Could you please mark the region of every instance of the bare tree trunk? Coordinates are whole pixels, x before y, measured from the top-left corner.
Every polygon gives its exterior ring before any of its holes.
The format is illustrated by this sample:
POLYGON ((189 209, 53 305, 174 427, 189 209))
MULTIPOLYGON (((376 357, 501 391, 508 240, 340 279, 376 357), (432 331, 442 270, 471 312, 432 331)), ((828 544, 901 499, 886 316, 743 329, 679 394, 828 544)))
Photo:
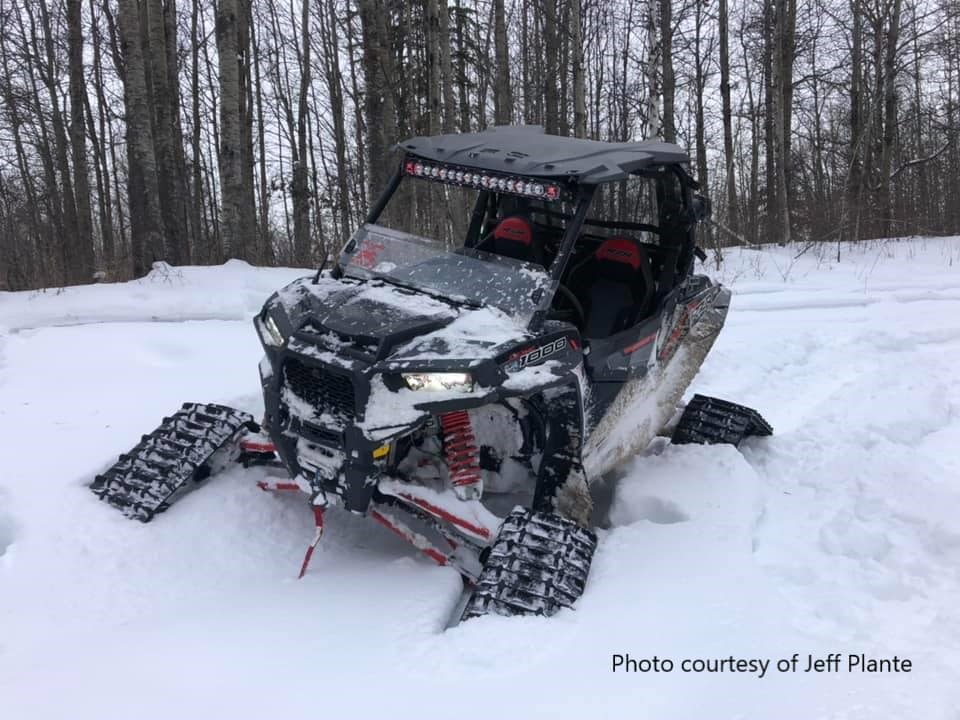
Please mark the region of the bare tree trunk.
POLYGON ((185 214, 183 177, 178 163, 176 146, 180 141, 178 127, 179 103, 175 53, 172 58, 174 65, 172 76, 168 63, 168 42, 175 42, 175 36, 168 41, 165 14, 165 4, 169 7, 175 0, 146 0, 147 34, 148 39, 150 78, 152 96, 154 145, 157 163, 161 213, 166 243, 165 258, 173 264, 189 263, 190 252, 185 224, 185 214))
POLYGON ((94 255, 84 116, 86 93, 84 77, 82 19, 82 0, 67 0, 67 13, 69 60, 70 132, 73 165, 73 182, 77 221, 76 231, 72 238, 67 238, 67 277, 71 283, 85 283, 93 281, 94 255))
POLYGON ((893 0, 890 22, 886 39, 883 68, 884 77, 883 90, 883 136, 881 156, 879 200, 882 217, 881 233, 883 237, 889 237, 892 231, 893 211, 891 196, 891 177, 892 163, 897 127, 896 61, 898 48, 901 17, 902 0, 893 0))
MULTIPOLYGON (((924 144, 923 119, 924 113, 923 109, 921 71, 923 59, 920 44, 920 37, 922 29, 917 16, 917 9, 915 5, 912 9, 912 41, 914 72, 914 102, 915 116, 914 133, 915 157, 920 158, 926 155, 924 144)), ((936 222, 930 210, 929 202, 931 195, 928 185, 925 164, 921 163, 916 169, 916 181, 912 195, 914 211, 914 232, 918 234, 926 232, 936 222)))
POLYGON ((127 121, 128 187, 128 200, 131 223, 131 244, 132 268, 135 277, 140 277, 150 270, 153 262, 164 258, 163 224, 160 207, 156 157, 154 147, 146 68, 141 42, 140 15, 136 0, 118 0, 118 14, 121 46, 126 74, 124 86, 127 121))
MULTIPOLYGON (((524 124, 531 124, 535 122, 534 91, 535 84, 532 75, 529 44, 531 36, 530 19, 524 11, 521 15, 521 41, 520 45, 521 61, 521 83, 523 98, 522 116, 524 124)), ((498 73, 500 67, 498 64, 498 73)))
POLYGON ((185 263, 193 262, 189 219, 187 173, 181 109, 179 61, 177 34, 177 9, 176 0, 165 0, 163 15, 166 58, 168 117, 169 121, 173 161, 176 176, 171 183, 172 193, 172 212, 178 225, 180 238, 180 262, 185 263))
POLYGON ((779 206, 779 192, 777 166, 776 116, 778 104, 775 99, 777 93, 775 51, 776 41, 774 0, 764 0, 763 28, 764 116, 765 184, 766 206, 766 216, 764 226, 768 241, 778 234, 779 206))
MULTIPOLYGON (((130 207, 125 208, 120 180, 120 164, 117 153, 111 113, 103 112, 106 117, 107 134, 111 141, 106 143, 111 166, 114 170, 113 177, 113 191, 117 201, 117 235, 113 250, 115 259, 113 270, 119 275, 126 277, 132 270, 132 219, 124 211, 130 207), (128 234, 128 224, 131 230, 128 234)), ((119 37, 118 24, 111 13, 109 4, 105 3, 100 6, 107 23, 107 32, 110 54, 117 74, 124 84, 124 100, 126 100, 125 79, 127 72, 123 58, 122 43, 119 37)), ((127 180, 128 186, 131 178, 128 167, 127 180)), ((129 157, 129 147, 127 153, 129 157)))
POLYGON ((213 239, 204 220, 203 183, 202 130, 200 92, 200 54, 201 50, 200 29, 200 0, 192 0, 190 25, 191 53, 190 89, 191 95, 191 190, 191 223, 193 230, 193 256, 203 262, 210 262, 220 256, 220 251, 212 247, 213 239))
MULTIPOLYGON (((91 28, 93 51, 94 86, 97 99, 99 138, 96 154, 101 177, 99 181, 98 194, 102 259, 102 267, 110 277, 114 272, 114 251, 115 243, 113 221, 113 213, 109 173, 110 169, 105 146, 114 144, 108 132, 107 107, 104 90, 104 78, 102 64, 102 55, 100 31, 94 19, 91 28)), ((95 0, 90 0, 89 5, 91 18, 96 18, 95 7, 95 0)), ((89 121, 92 127, 93 118, 89 121)), ((91 136, 95 135, 91 130, 91 136)))
POLYGON ((300 266, 308 266, 311 262, 310 213, 310 193, 308 185, 307 137, 308 92, 311 80, 310 6, 310 0, 301 0, 301 11, 300 84, 298 98, 296 147, 294 148, 292 193, 294 230, 294 262, 300 266))
POLYGON ((240 76, 240 57, 239 28, 241 8, 239 0, 220 0, 217 10, 216 32, 220 86, 220 113, 219 166, 221 197, 221 225, 226 257, 246 258, 250 256, 253 247, 252 228, 245 225, 243 204, 247 201, 244 186, 244 154, 242 146, 242 113, 243 93, 240 76))
POLYGON ((451 39, 449 19, 449 11, 447 0, 439 0, 438 4, 439 16, 439 32, 440 60, 443 106, 443 120, 442 125, 444 133, 452 133, 456 131, 457 117, 457 109, 453 86, 453 74, 451 54, 451 39))
POLYGON ((791 144, 790 139, 791 130, 796 8, 795 0, 777 0, 774 17, 773 62, 771 79, 773 122, 773 142, 775 161, 775 190, 777 198, 777 235, 779 244, 789 244, 792 240, 789 186, 791 144))
POLYGON ((363 31, 363 63, 366 80, 366 90, 364 101, 367 144, 367 161, 368 198, 372 199, 381 191, 391 170, 384 161, 389 144, 396 127, 396 115, 391 84, 397 80, 392 71, 392 62, 389 56, 389 44, 386 31, 385 9, 380 0, 358 0, 363 31))
MULTIPOLYGON (((673 28, 672 0, 660 0, 660 51, 662 66, 662 87, 663 139, 667 142, 675 142, 676 138, 675 115, 675 77, 672 58, 673 28)), ((702 10, 701 4, 697 3, 698 24, 697 31, 699 38, 699 17, 702 10)), ((702 181, 705 182, 705 172, 702 181)))
MULTIPOLYGON (((645 137, 651 139, 655 139, 661 137, 663 130, 661 114, 663 97, 662 76, 662 70, 660 58, 660 30, 659 17, 661 0, 647 0, 646 37, 646 90, 648 94, 646 109, 647 114, 645 137)), ((628 53, 624 51, 623 64, 623 87, 622 92, 626 95, 627 77, 627 63, 628 53)))
POLYGON ((568 110, 570 89, 568 80, 570 75, 570 37, 569 2, 558 4, 559 15, 557 19, 558 33, 557 79, 559 83, 558 104, 558 134, 562 136, 570 136, 569 114, 568 110))
MULTIPOLYGON (((708 184, 705 133, 704 102, 704 93, 707 80, 702 36, 704 7, 697 2, 695 9, 694 41, 695 87, 695 128, 697 164, 697 179, 701 186, 706 188, 708 184)), ((665 140, 670 132, 675 134, 672 119, 672 114, 665 109, 664 130, 665 140)), ((667 64, 664 60, 665 75, 664 88, 664 98, 668 97, 666 75, 667 64)), ((673 102, 673 93, 672 88, 669 94, 671 107, 673 102)), ((667 43, 664 38, 665 54, 667 43)))
POLYGON ((781 12, 783 29, 780 34, 781 40, 780 56, 781 60, 781 92, 782 126, 780 156, 780 196, 781 224, 784 229, 785 242, 791 242, 793 238, 791 197, 793 186, 792 128, 794 83, 793 71, 796 51, 797 0, 779 0, 778 10, 781 12))
POLYGON ((559 44, 557 30, 557 0, 543 0, 544 22, 544 33, 543 38, 545 50, 545 63, 542 76, 545 108, 544 116, 546 132, 550 134, 557 134, 559 130, 559 121, 558 90, 557 86, 558 76, 559 44))
POLYGON ((496 77, 494 89, 495 125, 507 125, 510 121, 513 103, 511 92, 507 35, 504 0, 494 0, 494 34, 496 77))
MULTIPOLYGON (((439 134, 441 127, 441 83, 439 39, 439 17, 438 0, 426 0, 425 6, 426 10, 425 39, 423 48, 426 54, 426 66, 427 72, 424 90, 427 102, 427 134, 432 135, 439 134)), ((417 92, 411 92, 407 98, 408 102, 412 102, 417 92)))
POLYGON ((574 136, 584 139, 587 135, 587 120, 585 90, 585 81, 583 63, 582 16, 582 7, 581 0, 571 0, 570 16, 570 36, 574 101, 574 136))
MULTIPOLYGON (((946 31, 947 46, 953 50, 946 52, 947 78, 947 138, 950 143, 950 149, 947 165, 947 174, 950 179, 945 185, 947 197, 960 197, 960 19, 955 18, 952 27, 946 31)), ((946 202, 942 210, 948 232, 956 233, 960 231, 960 203, 946 202)))
POLYGON ((810 81, 811 97, 811 110, 813 117, 813 141, 810 153, 809 163, 812 167, 808 203, 811 207, 821 208, 821 212, 809 218, 807 232, 814 237, 826 237, 836 226, 838 218, 834 216, 835 206, 829 202, 825 176, 824 151, 823 92, 821 84, 820 68, 818 64, 819 52, 819 38, 813 37, 810 43, 809 52, 811 72, 812 77, 810 81))
MULTIPOLYGON (((760 152, 761 130, 759 103, 756 99, 754 91, 753 73, 749 62, 744 64, 744 76, 746 84, 748 113, 750 118, 751 139, 750 150, 750 165, 747 174, 748 180, 747 191, 745 195, 745 201, 742 205, 744 218, 744 234, 755 243, 759 241, 763 228, 760 227, 759 214, 760 152)), ((746 56, 747 49, 742 23, 739 35, 743 52, 746 56)), ((762 82, 766 82, 765 73, 761 73, 762 82)))
POLYGON ((252 263, 262 263, 261 249, 258 243, 255 184, 254 178, 253 123, 253 95, 252 91, 250 53, 251 44, 252 0, 237 0, 237 24, 238 70, 240 85, 239 99, 241 178, 240 186, 243 200, 240 204, 241 222, 246 234, 245 242, 246 252, 244 259, 252 263))
POLYGON ((255 97, 258 147, 257 149, 258 163, 259 196, 258 239, 260 261, 268 265, 274 265, 275 259, 269 221, 270 195, 267 172, 266 143, 266 130, 263 107, 263 84, 261 76, 261 57, 259 41, 260 34, 254 23, 251 27, 251 41, 253 52, 255 97))
POLYGON ((737 203, 737 192, 734 168, 734 150, 732 112, 730 86, 729 29, 728 0, 719 0, 719 44, 720 84, 722 103, 722 115, 724 143, 725 178, 727 206, 727 222, 733 233, 739 233, 739 211, 737 203))
MULTIPOLYGON (((461 51, 457 53, 457 85, 459 112, 459 132, 469 132, 471 128, 471 108, 467 64, 467 53, 462 50, 466 47, 467 36, 464 27, 466 23, 464 10, 461 6, 461 0, 456 0, 455 10, 456 16, 456 42, 461 51)), ((498 90, 495 86, 494 93, 495 111, 494 115, 495 123, 499 123, 497 112, 500 100, 497 95, 498 90)), ((489 65, 486 65, 484 74, 489 76, 489 65)), ((500 52, 495 40, 495 54, 500 52)), ((509 75, 507 75, 507 88, 509 92, 509 75)), ((496 59, 497 67, 499 73, 499 59, 496 59)), ((504 35, 504 49, 506 49, 505 39, 504 35)), ((512 106, 512 100, 508 103, 512 106)))
POLYGON ((852 216, 852 229, 848 236, 855 241, 860 240, 860 221, 862 206, 863 172, 862 159, 865 144, 863 121, 862 76, 862 44, 863 40, 862 21, 862 0, 851 0, 852 17, 850 103, 851 151, 847 188, 847 213, 852 216))

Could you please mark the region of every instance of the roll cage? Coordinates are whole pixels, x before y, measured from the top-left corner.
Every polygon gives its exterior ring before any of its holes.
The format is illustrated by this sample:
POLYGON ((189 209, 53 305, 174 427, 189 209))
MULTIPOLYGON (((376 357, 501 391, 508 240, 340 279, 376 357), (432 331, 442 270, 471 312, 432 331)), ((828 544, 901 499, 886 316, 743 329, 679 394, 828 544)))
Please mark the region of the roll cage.
POLYGON ((537 307, 528 328, 536 332, 550 315, 558 290, 568 281, 571 270, 597 249, 606 237, 602 231, 626 233, 648 233, 655 236, 656 242, 637 241, 652 260, 656 286, 654 308, 692 271, 696 249, 695 226, 710 214, 709 201, 695 192, 699 187, 681 163, 651 163, 626 173, 627 177, 651 180, 656 186, 656 224, 626 220, 613 220, 590 216, 598 190, 624 179, 624 175, 611 177, 602 182, 581 182, 569 177, 491 173, 480 166, 471 166, 461 161, 449 167, 449 178, 435 175, 419 176, 414 172, 419 162, 443 168, 444 164, 405 151, 387 186, 370 209, 365 222, 375 225, 405 179, 461 185, 457 173, 482 178, 490 176, 489 188, 476 183, 477 196, 462 247, 475 249, 501 218, 519 209, 536 215, 538 230, 546 237, 547 259, 544 264, 550 275, 550 285, 532 298, 537 307), (502 177, 509 177, 517 186, 558 188, 557 196, 552 198, 502 190, 502 177), (553 208, 564 204, 573 212, 553 208))

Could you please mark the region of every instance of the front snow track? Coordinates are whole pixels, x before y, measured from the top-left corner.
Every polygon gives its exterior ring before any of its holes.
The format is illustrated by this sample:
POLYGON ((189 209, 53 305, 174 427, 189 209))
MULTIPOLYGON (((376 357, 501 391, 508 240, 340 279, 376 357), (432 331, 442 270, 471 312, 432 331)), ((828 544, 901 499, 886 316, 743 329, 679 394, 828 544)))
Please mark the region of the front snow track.
POLYGON ((562 608, 571 607, 584 591, 592 559, 597 543, 596 534, 557 514, 538 512, 518 507, 504 520, 498 535, 485 560, 481 574, 468 600, 462 615, 462 621, 493 613, 503 615, 553 615, 562 608))
POLYGON ((91 483, 90 488, 95 495, 122 511, 129 518, 147 522, 218 469, 220 461, 228 459, 220 456, 235 450, 238 438, 254 423, 252 415, 225 406, 210 404, 185 403, 179 411, 164 419, 157 429, 142 438, 140 442, 91 483))
POLYGON ((672 436, 672 443, 677 444, 731 444, 737 447, 743 439, 750 436, 768 436, 773 434, 773 428, 756 410, 724 400, 696 394, 686 406, 677 424, 672 436))

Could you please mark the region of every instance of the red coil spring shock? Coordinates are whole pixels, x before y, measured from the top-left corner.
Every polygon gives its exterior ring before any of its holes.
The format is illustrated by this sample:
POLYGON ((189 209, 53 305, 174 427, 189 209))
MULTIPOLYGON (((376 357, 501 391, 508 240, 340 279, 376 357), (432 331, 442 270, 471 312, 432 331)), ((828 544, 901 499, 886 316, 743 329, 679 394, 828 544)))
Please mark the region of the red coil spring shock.
POLYGON ((479 452, 468 411, 462 410, 442 414, 439 418, 443 434, 444 447, 451 483, 460 498, 478 497, 482 491, 482 480, 479 459, 479 452))

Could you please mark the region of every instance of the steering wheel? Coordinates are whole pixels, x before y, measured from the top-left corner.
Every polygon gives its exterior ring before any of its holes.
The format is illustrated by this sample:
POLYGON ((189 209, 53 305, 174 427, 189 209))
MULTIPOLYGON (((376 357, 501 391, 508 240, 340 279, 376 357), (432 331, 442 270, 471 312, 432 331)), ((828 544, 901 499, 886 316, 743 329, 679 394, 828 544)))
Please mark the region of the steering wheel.
POLYGON ((562 284, 558 284, 557 289, 557 294, 561 296, 569 306, 567 310, 559 309, 552 309, 547 316, 549 319, 562 320, 568 320, 570 315, 574 316, 574 324, 583 328, 586 324, 586 316, 581 303, 570 289, 566 286, 562 284))

